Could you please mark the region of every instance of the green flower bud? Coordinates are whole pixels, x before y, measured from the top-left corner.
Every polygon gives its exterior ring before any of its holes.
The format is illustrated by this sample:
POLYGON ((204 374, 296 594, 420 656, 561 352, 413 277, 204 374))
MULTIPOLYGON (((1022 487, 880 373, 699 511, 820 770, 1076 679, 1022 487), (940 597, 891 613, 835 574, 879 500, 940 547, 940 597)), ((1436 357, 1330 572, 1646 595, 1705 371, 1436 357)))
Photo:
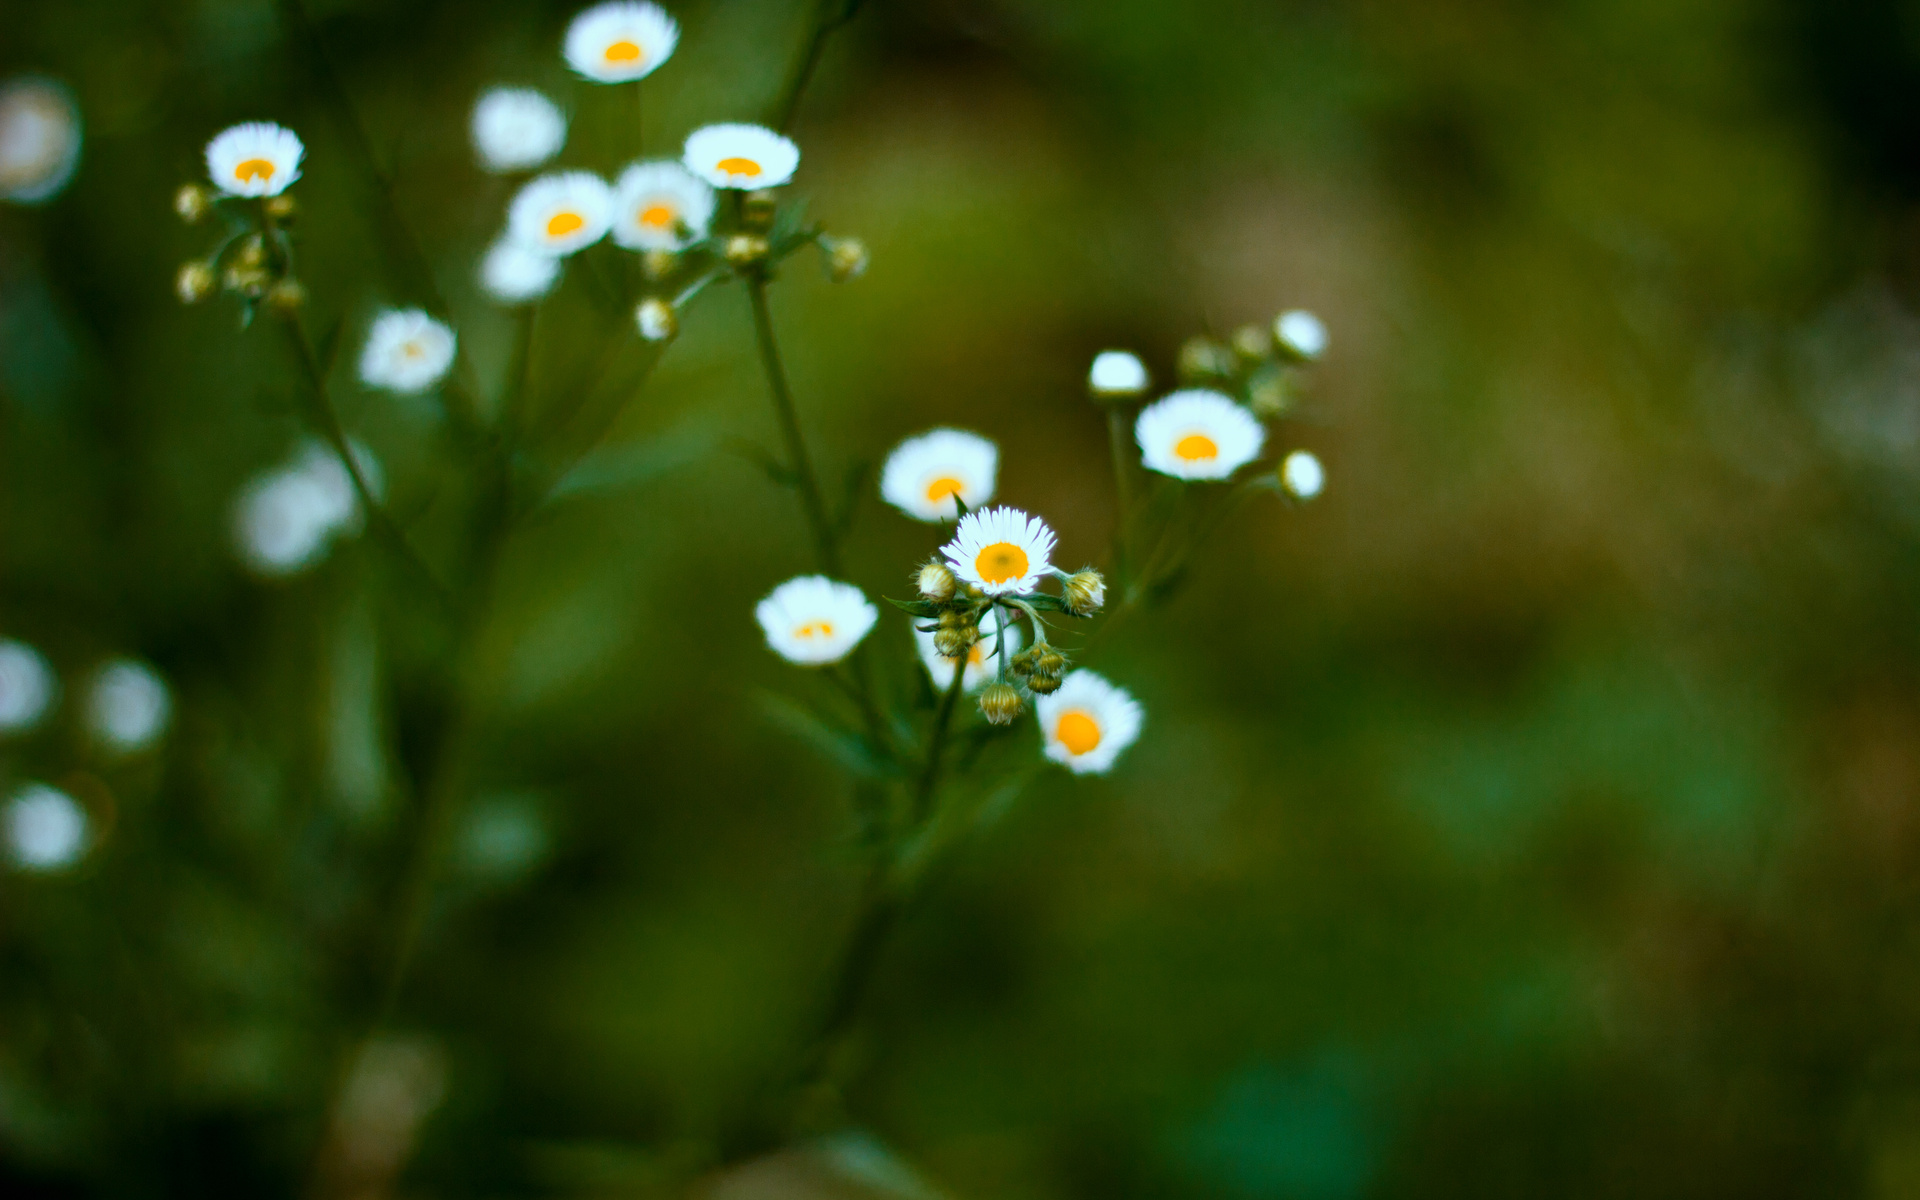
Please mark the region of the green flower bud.
POLYGON ((766 238, 753 233, 740 233, 729 237, 724 244, 724 254, 729 263, 738 268, 750 266, 764 260, 769 252, 769 245, 766 238))
POLYGON ((863 242, 854 238, 829 239, 826 243, 829 273, 833 282, 845 282, 859 277, 865 273, 869 263, 869 253, 863 242))
POLYGON ((176 191, 173 201, 174 212, 187 224, 196 224, 210 212, 212 207, 212 199, 207 188, 196 184, 186 184, 176 191))
POLYGON ((979 699, 980 710, 990 723, 997 725, 1008 725, 1021 715, 1025 706, 1019 692, 1012 686, 1002 682, 996 682, 983 689, 979 699))
POLYGON ((185 304, 194 304, 203 300, 212 293, 218 282, 212 268, 202 261, 192 261, 182 265, 176 274, 175 287, 178 298, 185 304))
POLYGON ((924 599, 936 603, 945 603, 953 599, 959 582, 951 569, 939 561, 929 561, 917 570, 915 580, 919 593, 924 599))
POLYGON ((664 342, 676 336, 678 326, 677 317, 672 305, 656 297, 648 297, 637 306, 635 314, 636 324, 643 339, 652 342, 664 342))
POLYGON ((777 210, 777 196, 771 189, 758 189, 745 194, 742 203, 742 226, 749 230, 763 233, 771 229, 777 210))
POLYGON ((1096 570, 1088 566, 1068 577, 1063 586, 1063 600, 1068 610, 1072 615, 1084 617, 1096 612, 1104 606, 1105 594, 1104 577, 1096 570))
POLYGON ((1217 342, 1203 336, 1197 336, 1184 343, 1179 354, 1179 368, 1181 376, 1189 382, 1202 382, 1230 378, 1239 366, 1232 352, 1217 342))

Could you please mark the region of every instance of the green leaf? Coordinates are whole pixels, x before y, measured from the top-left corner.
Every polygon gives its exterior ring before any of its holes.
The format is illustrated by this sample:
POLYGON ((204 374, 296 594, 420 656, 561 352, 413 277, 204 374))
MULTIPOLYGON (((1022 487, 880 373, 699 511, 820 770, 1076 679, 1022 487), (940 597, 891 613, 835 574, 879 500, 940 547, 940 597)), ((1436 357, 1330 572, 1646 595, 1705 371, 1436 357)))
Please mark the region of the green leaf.
POLYGON ((763 712, 772 723, 810 745, 852 773, 865 778, 884 778, 893 774, 892 769, 871 754, 864 740, 851 732, 836 727, 792 699, 763 690, 755 695, 763 712))
POLYGON ((889 603, 901 610, 915 616, 924 617, 938 617, 943 611, 942 606, 924 600, 904 601, 894 599, 890 597, 883 597, 889 603))

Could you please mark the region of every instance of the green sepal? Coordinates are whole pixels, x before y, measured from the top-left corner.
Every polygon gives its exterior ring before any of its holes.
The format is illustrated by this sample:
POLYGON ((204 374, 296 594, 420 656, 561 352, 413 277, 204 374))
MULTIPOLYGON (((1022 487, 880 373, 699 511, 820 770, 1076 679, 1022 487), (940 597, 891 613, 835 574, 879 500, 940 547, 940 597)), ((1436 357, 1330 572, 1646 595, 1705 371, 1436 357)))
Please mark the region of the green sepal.
POLYGON ((943 613, 944 606, 925 600, 903 601, 887 597, 882 597, 900 610, 919 617, 937 617, 943 613))
POLYGON ((877 779, 891 777, 897 771, 873 755, 865 739, 849 731, 838 728, 824 720, 802 705, 782 695, 763 691, 755 694, 763 712, 772 723, 810 745, 851 772, 861 777, 877 779))

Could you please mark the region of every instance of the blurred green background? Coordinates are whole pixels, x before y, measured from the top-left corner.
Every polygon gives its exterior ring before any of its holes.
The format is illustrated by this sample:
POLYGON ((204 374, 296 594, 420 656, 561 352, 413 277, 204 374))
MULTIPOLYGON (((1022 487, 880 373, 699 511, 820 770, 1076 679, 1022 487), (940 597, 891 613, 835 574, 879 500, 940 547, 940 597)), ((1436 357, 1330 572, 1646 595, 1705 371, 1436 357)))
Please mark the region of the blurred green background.
MULTIPOLYGON (((843 286, 796 259, 773 296, 808 434, 832 486, 913 431, 957 422, 1002 443, 1001 498, 1049 518, 1068 562, 1103 561, 1114 517, 1103 424, 1081 390, 1094 351, 1135 347, 1163 380, 1183 339, 1307 306, 1333 331, 1304 416, 1278 434, 1329 463, 1328 493, 1306 508, 1255 502, 1215 542, 1174 604, 1119 629, 1086 660, 1144 701, 1147 732, 1108 779, 1046 774, 932 874, 882 958, 844 1104, 861 1132, 839 1157, 911 1169, 944 1196, 1346 1200, 1351 1196, 1920 1196, 1920 61, 1920 7, 1902 0, 934 0, 872 4, 832 41, 795 128, 809 215, 872 245, 872 271, 843 286)), ((64 79, 87 123, 79 173, 49 205, 0 208, 0 634, 38 645, 66 681, 118 653, 154 662, 176 695, 165 746, 127 763, 92 763, 67 705, 37 734, 0 743, 0 783, 52 779, 113 818, 73 871, 0 876, 0 1184, 16 1195, 301 1195, 344 1053, 372 1009, 391 879, 412 824, 401 772, 435 645, 364 537, 288 580, 255 579, 233 553, 233 498, 302 436, 283 347, 224 303, 180 307, 171 275, 209 240, 168 211, 209 135, 241 119, 281 120, 308 142, 298 233, 315 326, 343 319, 352 345, 377 305, 404 302, 346 143, 268 0, 4 2, 0 71, 64 79)), ((777 445, 739 287, 706 293, 578 489, 517 532, 477 661, 480 740, 421 953, 392 1025, 424 1118, 373 1195, 655 1195, 712 1160, 813 1019, 857 886, 845 774, 767 715, 766 694, 831 701, 824 684, 765 651, 751 605, 811 561, 799 514, 741 447, 777 445)), ((491 392, 508 358, 513 320, 481 299, 472 275, 509 192, 472 165, 466 114, 485 85, 539 85, 575 114, 565 163, 609 171, 625 160, 618 105, 568 78, 556 50, 573 4, 312 1, 311 12, 491 392)), ((680 52, 646 84, 646 147, 669 154, 692 126, 765 114, 810 21, 801 0, 685 0, 680 52)), ((435 403, 361 392, 343 370, 334 394, 428 546, 454 459, 435 403)), ((938 535, 884 508, 866 488, 849 547, 854 582, 895 597, 938 535)), ((890 688, 915 687, 905 618, 889 611, 873 636, 890 688)), ((559 381, 588 357, 587 334, 557 321, 534 366, 559 381)), ((722 1195, 817 1195, 818 1181, 733 1179, 722 1195)))

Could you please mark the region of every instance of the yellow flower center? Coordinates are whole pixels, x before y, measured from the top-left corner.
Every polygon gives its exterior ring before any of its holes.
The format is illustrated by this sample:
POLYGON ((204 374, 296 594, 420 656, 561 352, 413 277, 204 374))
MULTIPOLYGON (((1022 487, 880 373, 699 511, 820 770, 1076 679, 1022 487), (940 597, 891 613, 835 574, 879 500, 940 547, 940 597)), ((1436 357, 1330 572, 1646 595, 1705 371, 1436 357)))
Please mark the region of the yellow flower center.
POLYGON ((276 169, 273 163, 263 158, 254 158, 239 163, 234 169, 234 174, 237 180, 244 183, 256 178, 265 181, 270 181, 275 173, 276 169))
POLYGON ((718 170, 726 174, 756 177, 762 173, 762 166, 753 159, 742 157, 730 157, 720 160, 716 165, 718 170))
POLYGON ((970 650, 967 657, 967 666, 978 666, 984 664, 985 652, 984 643, 976 643, 970 650))
POLYGON ((629 40, 622 40, 611 43, 606 49, 604 58, 609 62, 630 62, 637 61, 641 56, 641 48, 636 42, 629 40))
POLYGON ((579 214, 569 211, 562 211, 549 218, 545 229, 549 237, 559 237, 582 229, 585 224, 584 218, 579 214))
POLYGON ((1081 710, 1070 710, 1060 715, 1056 723, 1055 736, 1075 757, 1087 754, 1099 745, 1102 737, 1100 726, 1089 714, 1081 710))
POLYGON ((1203 434, 1193 433, 1182 438, 1174 447, 1174 456, 1189 462, 1214 459, 1218 457, 1219 449, 1215 441, 1203 434))
POLYGON ((934 480, 928 485, 926 493, 929 502, 936 503, 951 496, 957 496, 963 491, 963 485, 960 480, 950 477, 941 477, 934 480))
POLYGON ((662 201, 655 201, 640 211, 637 218, 639 224, 645 227, 661 230, 670 229, 676 221, 677 215, 675 208, 669 203, 662 201))
POLYGON ((817 637, 822 638, 832 637, 834 627, 830 621, 822 620, 815 620, 799 626, 795 631, 795 636, 803 640, 810 640, 817 637))
POLYGON ((403 344, 401 352, 404 358, 415 359, 424 355, 424 348, 417 341, 410 341, 403 344))
POLYGON ((983 580, 991 584, 999 584, 1026 575, 1029 565, 1028 556, 1022 548, 1011 543, 1003 542, 984 547, 976 557, 976 569, 983 580))

